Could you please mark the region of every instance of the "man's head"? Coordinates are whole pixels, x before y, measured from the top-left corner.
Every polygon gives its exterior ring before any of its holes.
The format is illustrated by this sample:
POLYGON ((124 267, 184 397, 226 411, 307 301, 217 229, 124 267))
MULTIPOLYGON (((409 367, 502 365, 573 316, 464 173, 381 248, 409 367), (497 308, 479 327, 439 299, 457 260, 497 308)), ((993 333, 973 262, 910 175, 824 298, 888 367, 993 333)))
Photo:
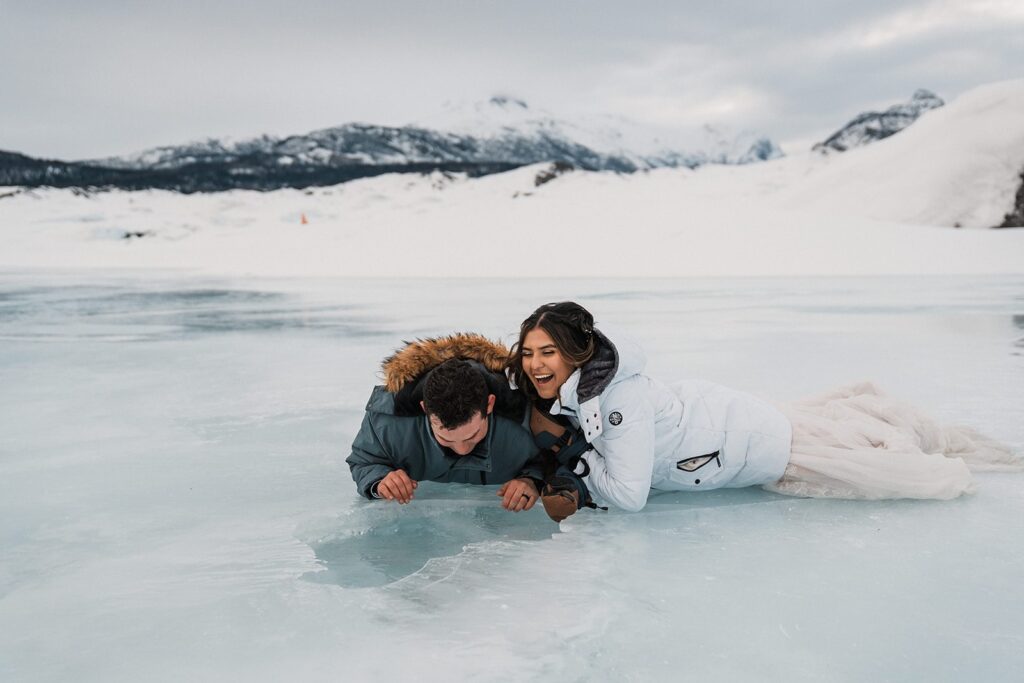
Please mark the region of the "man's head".
POLYGON ((493 411, 495 396, 489 393, 485 379, 468 361, 452 359, 437 366, 427 377, 424 386, 422 406, 429 419, 433 433, 439 444, 459 455, 468 455, 486 435, 488 427, 487 416, 493 411))

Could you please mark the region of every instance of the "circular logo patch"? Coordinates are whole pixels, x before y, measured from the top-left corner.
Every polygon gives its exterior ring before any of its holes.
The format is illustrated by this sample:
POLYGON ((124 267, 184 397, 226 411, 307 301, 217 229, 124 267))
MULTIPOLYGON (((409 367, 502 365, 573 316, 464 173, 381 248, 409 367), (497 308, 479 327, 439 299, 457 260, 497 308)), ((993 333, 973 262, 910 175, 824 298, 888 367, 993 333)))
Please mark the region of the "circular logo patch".
POLYGON ((618 425, 622 422, 623 418, 622 413, 615 411, 617 412, 612 412, 609 416, 609 422, 613 425, 618 425))

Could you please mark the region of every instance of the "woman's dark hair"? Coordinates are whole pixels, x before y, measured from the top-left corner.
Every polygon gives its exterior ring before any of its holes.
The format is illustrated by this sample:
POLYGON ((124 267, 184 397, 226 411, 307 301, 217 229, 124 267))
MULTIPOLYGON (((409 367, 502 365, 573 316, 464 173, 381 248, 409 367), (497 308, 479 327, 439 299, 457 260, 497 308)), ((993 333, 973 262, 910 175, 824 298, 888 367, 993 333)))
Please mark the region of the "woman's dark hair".
POLYGON ((537 328, 541 328, 551 337, 564 360, 577 367, 581 366, 593 357, 595 350, 594 319, 591 313, 577 303, 568 301, 544 304, 534 311, 521 325, 518 341, 512 348, 506 368, 516 385, 533 401, 538 399, 536 389, 522 368, 522 347, 527 334, 537 328))

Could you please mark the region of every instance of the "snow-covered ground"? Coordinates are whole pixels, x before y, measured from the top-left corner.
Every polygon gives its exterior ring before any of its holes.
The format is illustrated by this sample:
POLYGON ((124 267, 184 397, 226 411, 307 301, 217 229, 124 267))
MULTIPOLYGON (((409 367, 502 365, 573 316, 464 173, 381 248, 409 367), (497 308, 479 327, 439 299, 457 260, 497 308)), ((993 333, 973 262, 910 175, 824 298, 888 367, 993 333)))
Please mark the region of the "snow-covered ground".
POLYGON ((422 485, 413 504, 400 507, 359 499, 343 462, 381 359, 407 338, 464 329, 505 337, 540 302, 573 297, 593 309, 600 323, 628 328, 648 347, 651 373, 662 378, 703 377, 772 398, 791 399, 867 377, 946 421, 966 422, 1021 449, 1024 445, 1023 276, 618 280, 476 280, 226 279, 157 272, 126 274, 25 271, 0 273, 0 681, 192 681, 551 680, 1018 681, 1024 662, 1024 531, 1024 474, 979 474, 977 494, 950 502, 852 502, 791 499, 756 490, 658 495, 640 514, 583 512, 556 527, 539 508, 516 516, 499 509, 493 487, 422 485))
POLYGON ((866 147, 827 156, 807 152, 774 161, 744 166, 706 166, 696 170, 665 169, 629 175, 571 172, 538 187, 534 182, 543 165, 477 179, 391 175, 305 191, 243 192, 185 196, 167 192, 110 192, 83 196, 69 190, 39 190, 0 197, 0 267, 66 268, 180 268, 209 274, 329 276, 704 276, 1019 273, 1024 271, 1024 230, 976 230, 999 224, 1012 207, 1024 161, 1024 80, 985 85, 926 115, 901 133, 866 147))

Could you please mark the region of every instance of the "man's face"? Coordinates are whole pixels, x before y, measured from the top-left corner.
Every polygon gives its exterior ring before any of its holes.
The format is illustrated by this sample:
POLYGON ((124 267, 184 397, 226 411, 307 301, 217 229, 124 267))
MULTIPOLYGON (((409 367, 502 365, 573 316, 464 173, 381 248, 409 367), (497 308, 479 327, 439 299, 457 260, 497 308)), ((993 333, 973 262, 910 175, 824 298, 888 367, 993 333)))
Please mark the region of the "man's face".
POLYGON ((449 449, 459 456, 465 456, 472 452, 477 445, 486 437, 488 429, 488 421, 485 415, 478 411, 469 421, 452 429, 445 429, 437 418, 431 414, 429 419, 434 437, 441 446, 449 449))

